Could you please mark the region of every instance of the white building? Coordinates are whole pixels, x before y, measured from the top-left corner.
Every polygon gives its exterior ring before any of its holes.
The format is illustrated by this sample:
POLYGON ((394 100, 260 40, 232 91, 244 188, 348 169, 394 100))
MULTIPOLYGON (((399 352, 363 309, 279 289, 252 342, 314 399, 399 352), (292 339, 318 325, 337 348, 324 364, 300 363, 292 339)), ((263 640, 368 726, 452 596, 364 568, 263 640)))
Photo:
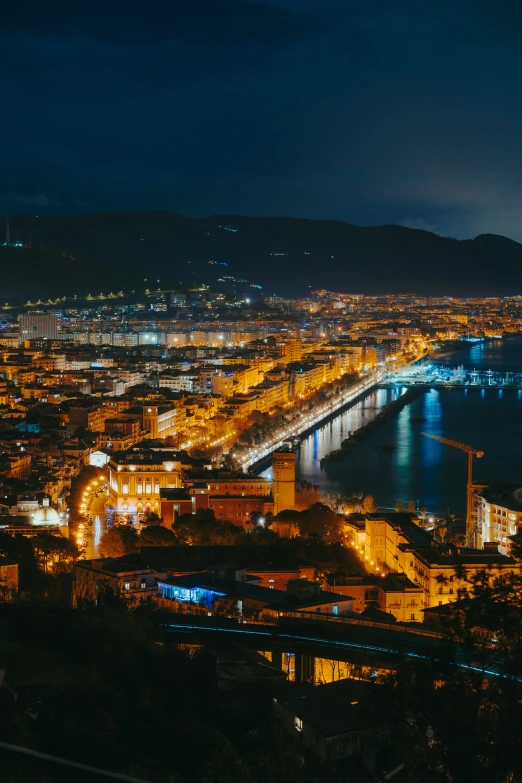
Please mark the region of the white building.
POLYGON ((479 545, 483 547, 488 542, 497 542, 500 554, 509 554, 509 537, 516 534, 522 525, 522 485, 498 484, 486 488, 480 492, 477 498, 477 530, 480 538, 479 545))

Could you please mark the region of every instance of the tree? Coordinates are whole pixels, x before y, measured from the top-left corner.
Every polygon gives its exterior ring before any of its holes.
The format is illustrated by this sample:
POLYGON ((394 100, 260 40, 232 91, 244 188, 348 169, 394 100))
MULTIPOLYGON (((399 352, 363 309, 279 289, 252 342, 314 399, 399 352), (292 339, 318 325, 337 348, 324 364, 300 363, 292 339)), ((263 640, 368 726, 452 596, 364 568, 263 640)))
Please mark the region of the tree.
POLYGON ((402 500, 400 499, 399 498, 396 502, 395 507, 395 511, 399 513, 404 512, 404 504, 402 500))
POLYGON ((371 513, 375 513, 377 510, 377 505, 375 501, 373 496, 371 494, 364 497, 363 502, 363 512, 366 514, 371 513))
POLYGON ((392 730, 401 755, 408 758, 406 780, 421 780, 433 783, 470 780, 476 783, 520 783, 522 779, 520 760, 522 753, 522 735, 512 730, 522 719, 522 613, 522 576, 513 572, 495 577, 485 571, 468 578, 467 599, 451 605, 445 624, 446 635, 458 650, 457 656, 449 654, 435 657, 428 664, 403 660, 399 663, 396 674, 380 690, 380 708, 385 712, 393 706, 395 719, 392 730), (458 703, 458 731, 452 716, 458 703), (496 642, 492 643, 490 637, 494 630, 496 642))
POLYGON ((149 527, 144 527, 141 532, 140 539, 141 544, 147 546, 168 546, 176 544, 176 537, 172 531, 162 526, 151 526, 149 527))
POLYGON ((114 558, 137 552, 139 545, 139 539, 136 530, 132 527, 125 525, 114 525, 101 538, 99 550, 102 557, 109 557, 114 558))
POLYGON ((149 512, 145 514, 144 521, 145 526, 160 526, 163 521, 159 515, 154 512, 149 512))
POLYGON ((316 503, 320 501, 319 487, 314 485, 306 481, 301 481, 296 483, 295 506, 296 510, 304 510, 316 503))
POLYGON ((60 536, 55 536, 42 531, 30 541, 37 562, 39 566, 44 572, 51 571, 60 572, 68 569, 71 565, 78 555, 77 547, 67 539, 60 536))
POLYGON ((337 541, 341 538, 341 526, 343 521, 337 513, 327 506, 321 503, 315 503, 308 509, 300 513, 299 520, 300 531, 302 535, 313 536, 317 536, 324 540, 337 541))
POLYGON ((416 505, 414 501, 415 500, 410 500, 408 503, 407 509, 409 513, 415 514, 416 512, 416 505))
POLYGON ((200 509, 194 514, 183 514, 176 519, 172 527, 172 531, 175 539, 174 543, 178 545, 186 544, 191 545, 229 545, 243 542, 245 535, 242 527, 238 527, 227 520, 220 521, 216 520, 214 511, 210 509, 200 509))

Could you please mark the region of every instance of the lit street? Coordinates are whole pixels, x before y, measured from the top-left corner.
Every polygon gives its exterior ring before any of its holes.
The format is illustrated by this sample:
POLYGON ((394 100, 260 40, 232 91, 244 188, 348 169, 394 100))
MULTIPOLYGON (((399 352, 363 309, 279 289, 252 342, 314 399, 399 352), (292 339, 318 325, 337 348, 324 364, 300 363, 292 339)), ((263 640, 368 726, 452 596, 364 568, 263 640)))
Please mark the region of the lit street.
POLYGON ((92 515, 93 519, 92 525, 86 525, 86 559, 91 559, 99 557, 98 549, 105 527, 106 517, 104 507, 107 498, 104 490, 99 496, 94 498, 90 506, 87 517, 92 515))

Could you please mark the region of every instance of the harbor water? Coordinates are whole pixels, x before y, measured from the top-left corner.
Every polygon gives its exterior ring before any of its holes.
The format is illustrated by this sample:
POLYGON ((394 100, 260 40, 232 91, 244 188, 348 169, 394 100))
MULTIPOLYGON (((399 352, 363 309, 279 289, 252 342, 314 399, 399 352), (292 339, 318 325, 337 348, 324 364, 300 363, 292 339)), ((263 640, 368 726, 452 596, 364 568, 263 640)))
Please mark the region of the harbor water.
MULTIPOLYGON (((501 481, 522 483, 522 464, 520 442, 522 427, 522 389, 474 388, 422 389, 417 397, 400 412, 372 430, 340 459, 321 463, 321 457, 338 448, 347 436, 372 418, 402 391, 396 388, 374 390, 361 401, 307 437, 296 455, 297 478, 319 485, 321 489, 344 495, 360 492, 373 495, 380 506, 393 507, 398 498, 406 504, 411 500, 432 512, 464 515, 467 457, 465 453, 422 436, 423 431, 468 444, 485 453, 482 459, 475 459, 474 480, 486 483, 501 481), (390 448, 379 451, 383 444, 390 448)), ((435 359, 450 366, 463 365, 467 368, 522 372, 522 336, 510 340, 473 344, 460 351, 435 359)))

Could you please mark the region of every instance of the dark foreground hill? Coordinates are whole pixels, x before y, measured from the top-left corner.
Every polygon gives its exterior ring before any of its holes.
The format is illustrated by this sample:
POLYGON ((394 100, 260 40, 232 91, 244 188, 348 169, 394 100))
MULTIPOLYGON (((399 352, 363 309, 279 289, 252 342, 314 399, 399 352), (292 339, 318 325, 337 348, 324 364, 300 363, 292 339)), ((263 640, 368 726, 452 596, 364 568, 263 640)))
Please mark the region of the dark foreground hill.
POLYGON ((166 212, 124 212, 77 216, 19 216, 10 219, 11 239, 31 243, 31 248, 0 248, 1 295, 59 296, 156 285, 157 278, 163 286, 194 282, 214 283, 221 275, 242 278, 261 285, 266 294, 304 293, 310 288, 327 288, 348 292, 393 292, 408 291, 426 294, 482 295, 519 293, 522 289, 522 245, 501 236, 484 234, 470 240, 457 240, 399 226, 359 227, 337 221, 227 216, 192 218, 166 212))

